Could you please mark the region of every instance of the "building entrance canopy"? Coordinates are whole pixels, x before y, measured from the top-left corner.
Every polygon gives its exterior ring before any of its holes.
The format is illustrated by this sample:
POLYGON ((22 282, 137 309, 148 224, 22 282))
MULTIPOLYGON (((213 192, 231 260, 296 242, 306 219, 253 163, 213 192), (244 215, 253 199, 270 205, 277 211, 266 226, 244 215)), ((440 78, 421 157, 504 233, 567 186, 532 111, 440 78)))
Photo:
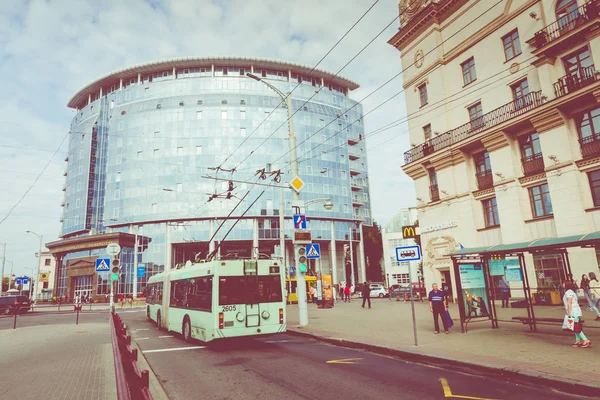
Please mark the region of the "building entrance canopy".
POLYGON ((462 332, 466 331, 466 325, 472 320, 471 315, 463 309, 462 304, 467 302, 471 283, 468 268, 471 266, 480 271, 481 291, 486 294, 478 298, 486 303, 489 313, 482 317, 491 320, 493 328, 498 328, 498 318, 495 306, 496 292, 494 285, 493 275, 501 275, 501 272, 496 274, 497 269, 492 270, 491 264, 497 260, 502 259, 507 256, 517 257, 525 299, 524 305, 527 309, 527 318, 515 318, 530 325, 530 331, 537 331, 537 321, 553 322, 546 319, 536 319, 533 307, 534 301, 532 296, 524 253, 539 254, 555 253, 562 261, 561 279, 572 279, 571 267, 567 248, 578 247, 600 247, 600 231, 587 234, 567 236, 555 238, 536 239, 531 241, 491 246, 458 249, 447 254, 452 259, 457 289, 462 332), (463 275, 467 278, 468 283, 463 282, 463 275))

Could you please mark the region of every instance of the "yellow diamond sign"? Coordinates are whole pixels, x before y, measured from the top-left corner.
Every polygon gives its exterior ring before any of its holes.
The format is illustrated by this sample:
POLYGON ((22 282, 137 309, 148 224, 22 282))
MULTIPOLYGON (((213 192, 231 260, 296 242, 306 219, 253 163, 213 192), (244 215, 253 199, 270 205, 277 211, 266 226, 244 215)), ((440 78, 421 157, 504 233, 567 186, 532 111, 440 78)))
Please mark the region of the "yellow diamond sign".
POLYGON ((296 176, 290 183, 291 186, 298 194, 301 190, 305 185, 305 184, 300 178, 296 176))

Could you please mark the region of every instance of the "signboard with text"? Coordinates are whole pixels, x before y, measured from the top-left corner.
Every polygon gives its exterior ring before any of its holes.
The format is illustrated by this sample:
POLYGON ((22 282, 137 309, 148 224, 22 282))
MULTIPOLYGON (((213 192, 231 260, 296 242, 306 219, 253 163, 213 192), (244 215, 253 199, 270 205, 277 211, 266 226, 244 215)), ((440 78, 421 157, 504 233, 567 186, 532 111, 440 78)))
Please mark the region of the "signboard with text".
POLYGON ((482 264, 459 264, 459 272, 460 280, 463 292, 463 300, 464 314, 466 318, 485 317, 489 316, 488 308, 488 302, 484 271, 482 264))

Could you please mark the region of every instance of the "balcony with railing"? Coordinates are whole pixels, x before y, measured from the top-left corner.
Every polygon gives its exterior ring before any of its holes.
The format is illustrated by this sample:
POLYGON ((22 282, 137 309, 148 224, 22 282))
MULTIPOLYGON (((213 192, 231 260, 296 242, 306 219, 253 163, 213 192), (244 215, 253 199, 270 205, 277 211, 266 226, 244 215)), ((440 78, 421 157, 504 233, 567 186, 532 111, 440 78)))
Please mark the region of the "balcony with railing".
POLYGON ((543 172, 545 167, 543 157, 543 153, 539 152, 523 158, 521 160, 523 172, 526 176, 535 174, 543 172))
POLYGON ((561 17, 556 21, 540 30, 534 34, 533 38, 529 39, 527 43, 535 47, 537 50, 550 51, 550 53, 556 53, 567 47, 571 47, 574 45, 573 40, 578 41, 586 41, 585 33, 593 30, 594 21, 598 22, 600 15, 600 0, 591 0, 569 13, 561 17))
POLYGON ((566 75, 558 79, 558 81, 553 84, 555 92, 556 98, 572 93, 597 81, 599 72, 595 70, 595 65, 581 68, 566 75))
POLYGON ((351 160, 358 160, 360 157, 360 153, 354 149, 350 148, 349 149, 348 153, 350 161, 351 160))
POLYGON ((592 135, 581 138, 579 140, 581 151, 584 158, 596 156, 600 155, 600 134, 592 134, 592 135))
POLYGON ((351 190, 354 191, 360 191, 365 184, 363 179, 361 178, 351 178, 351 190))
POLYGON ((432 202, 439 201, 440 197, 439 196, 439 190, 438 185, 430 185, 429 190, 430 188, 430 198, 432 202))
POLYGON ((356 194, 353 194, 352 197, 352 202, 353 206, 360 206, 364 205, 364 197, 356 194))
POLYGON ((493 178, 492 171, 488 169, 489 170, 478 171, 476 174, 477 183, 479 190, 487 189, 493 187, 493 178))
POLYGON ((543 104, 545 100, 541 91, 537 91, 518 98, 474 120, 439 135, 411 149, 404 153, 405 165, 415 161, 474 136, 488 129, 517 117, 543 104))

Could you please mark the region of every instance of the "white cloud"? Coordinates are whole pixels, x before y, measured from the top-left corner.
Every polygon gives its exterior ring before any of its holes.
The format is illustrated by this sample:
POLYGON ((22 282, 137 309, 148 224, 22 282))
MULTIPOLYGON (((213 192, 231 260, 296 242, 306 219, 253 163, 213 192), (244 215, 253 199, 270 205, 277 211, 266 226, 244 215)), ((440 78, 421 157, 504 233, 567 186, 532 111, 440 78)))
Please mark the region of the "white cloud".
MULTIPOLYGON (((32 0, 28 2, 0 2, 0 45, 3 49, 0 64, 3 90, 0 94, 0 144, 47 150, 35 151, 22 148, 0 147, 0 188, 3 194, 0 204, 0 217, 4 216, 25 191, 51 157, 61 139, 68 131, 73 112, 65 106, 69 98, 84 85, 114 70, 138 63, 172 57, 219 55, 226 56, 252 56, 283 59, 313 66, 372 3, 337 0, 282 1, 278 0, 242 1, 173 0, 169 1, 111 0, 100 2, 32 0)), ((36 265, 37 238, 24 232, 30 229, 44 235, 45 242, 57 239, 64 168, 64 153, 58 153, 40 180, 11 217, 0 228, 0 242, 7 242, 7 259, 15 261, 15 271, 25 272, 24 268, 36 265)), ((412 182, 400 170, 408 143, 405 126, 401 125, 368 139, 368 156, 374 217, 380 223, 384 223, 402 207, 415 204, 412 182)), ((340 74, 362 85, 351 97, 358 101, 400 71, 399 53, 386 42, 397 31, 397 21, 340 74)), ((397 15, 397 0, 386 0, 379 3, 319 67, 336 72, 397 15)), ((365 117, 366 135, 405 115, 403 93, 392 101, 365 117)), ((401 77, 363 102, 365 113, 401 90, 401 77)))

